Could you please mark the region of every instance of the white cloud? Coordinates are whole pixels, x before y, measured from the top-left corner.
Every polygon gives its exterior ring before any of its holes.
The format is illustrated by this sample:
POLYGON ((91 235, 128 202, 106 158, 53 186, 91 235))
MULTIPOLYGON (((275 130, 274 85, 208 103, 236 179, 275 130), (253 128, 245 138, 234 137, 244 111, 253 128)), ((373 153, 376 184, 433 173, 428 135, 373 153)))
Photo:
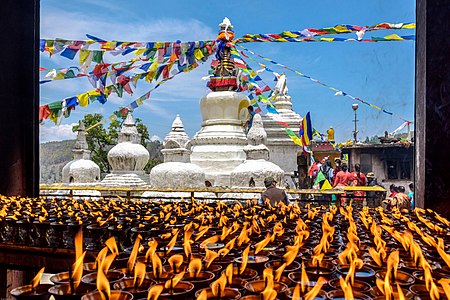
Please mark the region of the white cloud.
POLYGON ((158 135, 154 135, 152 136, 151 136, 150 140, 153 141, 162 141, 160 137, 158 135))
POLYGON ((41 37, 46 38, 86 39, 86 33, 106 39, 128 41, 174 41, 178 39, 185 41, 198 39, 200 37, 207 39, 211 39, 215 38, 215 31, 200 21, 195 19, 180 20, 168 18, 152 20, 121 21, 117 20, 112 21, 106 18, 101 20, 96 13, 69 11, 51 7, 44 7, 41 13, 41 37))
POLYGON ((53 141, 70 140, 76 139, 76 135, 77 134, 72 131, 72 127, 77 124, 75 123, 71 123, 73 124, 65 124, 58 126, 48 126, 46 125, 40 126, 40 141, 41 143, 53 141))

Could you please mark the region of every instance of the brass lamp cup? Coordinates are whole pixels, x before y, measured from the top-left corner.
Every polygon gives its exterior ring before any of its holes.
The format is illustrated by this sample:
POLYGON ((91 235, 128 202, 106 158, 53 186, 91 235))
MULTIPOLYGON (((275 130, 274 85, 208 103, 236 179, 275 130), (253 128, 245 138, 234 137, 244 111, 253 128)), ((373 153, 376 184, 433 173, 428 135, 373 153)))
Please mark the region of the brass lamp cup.
MULTIPOLYGON (((360 280, 355 280, 353 284, 352 285, 350 281, 349 283, 352 287, 352 289, 363 293, 369 293, 372 288, 370 284, 364 281, 360 280)), ((336 290, 340 289, 340 279, 336 278, 328 282, 329 286, 334 290, 336 290)))
MULTIPOLYGON (((395 285, 397 283, 402 287, 406 288, 410 286, 415 283, 415 278, 411 275, 405 272, 401 271, 397 271, 397 276, 395 279, 395 281, 391 281, 391 285, 395 285)), ((386 275, 386 271, 377 271, 375 275, 375 276, 383 281, 386 275)))
POLYGON ((65 284, 69 284, 70 282, 69 272, 63 272, 59 273, 52 275, 49 279, 53 284, 58 285, 65 284))
MULTIPOLYGON (((239 268, 235 267, 233 269, 233 278, 238 278, 243 279, 247 281, 251 281, 255 279, 258 275, 258 273, 256 270, 248 268, 245 269, 241 275, 239 272, 239 268)), ((223 270, 222 273, 226 271, 224 270, 223 270)))
POLYGON ((50 284, 40 284, 40 285, 33 289, 31 285, 26 285, 18 287, 10 291, 11 296, 18 300, 48 300, 50 296, 48 289, 53 286, 50 284))
MULTIPOLYGON (((233 300, 242 299, 241 297, 241 293, 236 289, 232 288, 225 288, 223 292, 222 294, 221 292, 221 300, 233 300)), ((197 298, 203 290, 206 290, 207 294, 207 299, 209 300, 218 299, 213 293, 211 288, 206 288, 204 289, 198 290, 195 294, 195 298, 197 298)))
POLYGON ((135 287, 134 282, 134 278, 125 278, 121 280, 114 283, 114 290, 119 290, 128 292, 132 294, 135 299, 146 298, 150 286, 155 284, 155 281, 149 279, 145 279, 139 287, 135 287))
MULTIPOLYGON (((429 292, 426 288, 426 285, 424 284, 413 284, 409 289, 410 292, 419 299, 423 300, 428 299, 426 300, 431 299, 429 292)), ((441 287, 437 286, 437 288, 441 298, 444 299, 445 297, 445 293, 443 289, 441 287)))
MULTIPOLYGON (((314 299, 318 300, 327 299, 328 299, 328 296, 326 292, 322 290, 321 289, 314 299)), ((286 299, 293 299, 293 294, 295 287, 290 287, 285 291, 286 299)), ((310 290, 310 288, 307 288, 306 292, 309 292, 310 290)), ((296 300, 295 298, 294 300, 296 300)))
MULTIPOLYGON (((373 297, 373 299, 386 299, 386 296, 379 290, 377 286, 375 286, 371 289, 370 293, 373 297)), ((402 292, 406 299, 411 299, 413 296, 413 294, 407 289, 403 287, 401 287, 402 292)), ((392 285, 392 288, 394 299, 397 299, 398 297, 398 290, 396 285, 392 285)))
MULTIPOLYGON (((363 266, 362 268, 358 269, 355 270, 355 278, 360 280, 364 280, 364 281, 373 279, 375 275, 375 271, 369 267, 363 266)), ((338 273, 339 273, 345 277, 348 273, 350 265, 338 265, 337 268, 338 273)))
MULTIPOLYGON (((111 290, 110 297, 109 295, 109 300, 131 300, 133 299, 133 295, 131 293, 124 291, 111 290)), ((104 300, 103 296, 100 291, 96 291, 83 295, 80 300, 104 300)))
MULTIPOLYGON (((266 284, 265 280, 257 280, 255 281, 247 282, 244 287, 249 294, 259 295, 262 291, 263 292, 266 287, 267 284, 266 284)), ((273 289, 278 293, 276 294, 281 294, 285 292, 288 288, 288 286, 282 282, 274 281, 273 284, 274 284, 273 289)))
POLYGON ((161 300, 176 300, 187 299, 191 294, 193 292, 194 286, 191 282, 180 281, 176 286, 171 289, 168 289, 164 288, 158 299, 161 300))
POLYGON ((148 279, 155 281, 158 285, 158 283, 163 283, 170 279, 174 277, 174 274, 172 273, 163 273, 159 276, 154 276, 156 275, 152 272, 147 272, 145 278, 148 279))
MULTIPOLYGON (((328 298, 333 299, 345 299, 344 294, 345 293, 341 290, 333 290, 327 293, 328 298)), ((353 299, 356 300, 371 300, 373 299, 369 296, 357 291, 353 291, 353 299)))
MULTIPOLYGON (((125 274, 122 272, 113 270, 109 270, 106 274, 106 276, 112 288, 114 284, 125 277, 125 274)), ((91 285, 96 285, 97 273, 98 272, 94 272, 83 276, 81 280, 85 283, 91 285)))
MULTIPOLYGON (((269 257, 260 255, 250 256, 249 254, 248 259, 247 266, 259 272, 262 272, 264 269, 264 264, 269 261, 269 257)), ((242 262, 242 257, 239 257, 234 259, 238 264, 241 264, 242 262)))
POLYGON ((48 291, 55 299, 56 300, 80 300, 82 296, 95 290, 96 288, 95 286, 89 285, 82 283, 80 283, 80 284, 75 291, 76 292, 72 292, 69 284, 66 284, 56 285, 49 288, 48 291))
POLYGON ((305 262, 305 270, 310 280, 316 280, 321 276, 327 279, 331 279, 331 278, 335 272, 335 265, 329 262, 325 262, 323 261, 317 266, 318 265, 312 263, 312 261, 309 261, 305 262))
POLYGON ((215 277, 214 273, 207 271, 203 271, 198 274, 199 275, 193 276, 186 272, 182 280, 188 282, 193 283, 196 290, 208 287, 215 277))
MULTIPOLYGON (((289 273, 298 271, 301 267, 300 263, 293 261, 290 265, 285 268, 283 272, 285 274, 289 274, 289 273)), ((269 268, 276 269, 281 266, 284 262, 285 261, 277 260, 273 260, 266 262, 264 266, 265 268, 269 268)))

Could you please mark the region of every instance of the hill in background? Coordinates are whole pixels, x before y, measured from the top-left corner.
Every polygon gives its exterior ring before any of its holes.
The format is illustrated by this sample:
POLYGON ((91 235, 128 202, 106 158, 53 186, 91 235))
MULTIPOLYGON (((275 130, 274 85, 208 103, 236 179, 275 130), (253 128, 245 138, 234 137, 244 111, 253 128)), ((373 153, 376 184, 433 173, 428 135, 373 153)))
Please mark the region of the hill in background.
MULTIPOLYGON (((71 161, 73 157, 72 150, 75 144, 75 140, 65 140, 63 141, 57 141, 44 143, 40 144, 40 183, 47 184, 51 184, 57 182, 61 182, 62 178, 62 169, 64 165, 71 161)), ((162 144, 158 141, 148 142, 147 149, 150 153, 149 170, 156 164, 163 162, 163 157, 160 151, 162 148, 162 144)))

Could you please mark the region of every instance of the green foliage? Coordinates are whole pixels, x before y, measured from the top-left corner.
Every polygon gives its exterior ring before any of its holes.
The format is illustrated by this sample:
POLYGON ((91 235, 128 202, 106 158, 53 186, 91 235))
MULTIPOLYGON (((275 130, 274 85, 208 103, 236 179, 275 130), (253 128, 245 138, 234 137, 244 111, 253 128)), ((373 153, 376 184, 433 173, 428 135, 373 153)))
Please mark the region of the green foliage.
MULTIPOLYGON (((118 134, 125 119, 125 117, 111 122, 110 123, 107 129, 102 125, 103 115, 96 113, 94 114, 89 114, 85 115, 82 121, 84 122, 86 129, 90 129, 86 133, 86 138, 89 148, 91 151, 91 159, 98 164, 102 173, 110 173, 110 166, 107 160, 107 153, 118 141, 118 134)), ((141 133, 141 144, 146 148, 151 144, 147 126, 143 124, 141 119, 137 118, 135 120, 138 133, 141 133)), ((162 157, 159 151, 158 145, 152 146, 153 148, 158 151, 159 154, 155 154, 151 159, 155 159, 155 162, 149 162, 145 169, 149 171, 154 165, 162 162, 162 157)), ((73 130, 76 131, 79 126, 74 126, 73 130)))

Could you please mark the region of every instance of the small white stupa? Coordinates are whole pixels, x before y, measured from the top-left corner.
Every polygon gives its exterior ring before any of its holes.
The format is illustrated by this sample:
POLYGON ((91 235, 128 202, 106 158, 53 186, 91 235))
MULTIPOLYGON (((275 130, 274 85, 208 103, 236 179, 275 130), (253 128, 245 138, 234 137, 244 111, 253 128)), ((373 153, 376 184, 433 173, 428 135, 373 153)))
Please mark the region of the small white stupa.
MULTIPOLYGON (((171 132, 165 138, 163 143, 164 149, 160 151, 164 154, 164 163, 154 166, 150 173, 150 186, 153 188, 171 189, 190 188, 205 188, 205 172, 197 165, 190 163, 190 152, 191 143, 189 138, 185 131, 184 126, 179 115, 177 115, 173 122, 171 132)), ((183 192, 146 192, 141 196, 152 198, 159 197, 186 198, 190 198, 191 193, 183 192)), ((196 192, 193 197, 200 197, 215 198, 215 194, 209 193, 196 192)))
MULTIPOLYGON (((264 145, 267 139, 267 135, 264 129, 261 117, 258 113, 253 118, 253 124, 247 135, 248 145, 244 147, 244 151, 246 154, 246 160, 235 168, 231 173, 231 184, 232 188, 265 188, 264 181, 265 178, 271 176, 279 183, 283 184, 284 174, 285 172, 277 165, 269 161, 269 149, 264 145)), ((241 197, 249 199, 259 197, 259 194, 227 194, 222 195, 222 198, 235 197, 241 197)))
POLYGON ((92 183, 94 184, 100 181, 100 169, 98 165, 90 159, 90 155, 91 151, 88 149, 88 145, 86 139, 85 127, 84 123, 80 120, 79 126, 77 130, 77 138, 73 151, 72 149, 73 156, 73 160, 68 163, 63 167, 62 172, 62 183, 83 183, 87 184, 92 183))
POLYGON ((135 187, 140 186, 147 185, 146 176, 144 169, 150 157, 148 150, 140 144, 140 140, 141 136, 138 132, 135 123, 131 114, 129 113, 122 126, 121 131, 118 135, 118 144, 111 149, 108 153, 108 161, 111 167, 111 174, 109 174, 102 180, 101 184, 103 185, 116 187, 119 186, 135 187))
POLYGON ((292 181, 290 176, 294 175, 294 171, 297 171, 297 158, 298 152, 303 150, 299 146, 294 143, 285 131, 285 127, 277 121, 281 121, 288 124, 291 129, 295 132, 298 132, 302 121, 301 116, 294 112, 292 108, 292 101, 291 96, 288 95, 288 89, 286 83, 286 76, 283 74, 276 74, 278 80, 274 90, 275 99, 274 100, 274 106, 279 114, 272 118, 269 114, 262 117, 265 130, 267 133, 267 140, 266 144, 270 151, 270 156, 269 160, 282 168, 285 172, 285 177, 289 183, 293 186, 292 181))

